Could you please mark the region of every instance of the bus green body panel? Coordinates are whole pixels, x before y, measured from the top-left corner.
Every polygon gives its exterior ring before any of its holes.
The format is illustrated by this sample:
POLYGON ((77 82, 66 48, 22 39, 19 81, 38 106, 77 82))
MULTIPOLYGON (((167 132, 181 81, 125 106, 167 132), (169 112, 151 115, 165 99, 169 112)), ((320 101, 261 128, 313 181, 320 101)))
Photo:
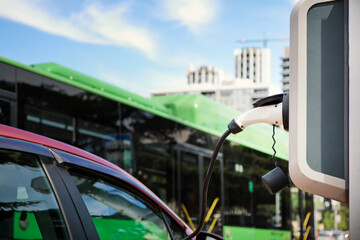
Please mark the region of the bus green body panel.
POLYGON ((291 238, 291 231, 283 230, 266 229, 252 228, 241 227, 229 226, 224 226, 223 236, 225 240, 243 240, 241 239, 248 240, 290 240, 291 238))
POLYGON ((98 217, 100 218, 93 217, 92 219, 99 235, 100 239, 125 239, 129 240, 150 239, 167 240, 169 239, 168 235, 163 232, 155 223, 147 221, 143 221, 139 222, 132 220, 110 219, 98 217))

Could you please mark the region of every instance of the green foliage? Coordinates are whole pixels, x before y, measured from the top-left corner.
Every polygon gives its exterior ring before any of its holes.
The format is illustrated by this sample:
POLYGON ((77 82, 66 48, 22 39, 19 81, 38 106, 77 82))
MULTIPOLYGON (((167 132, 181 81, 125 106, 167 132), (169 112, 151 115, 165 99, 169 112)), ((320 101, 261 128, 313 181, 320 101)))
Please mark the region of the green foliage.
MULTIPOLYGON (((346 231, 349 230, 349 210, 348 205, 342 203, 340 209, 337 214, 341 216, 341 220, 339 224, 338 222, 338 230, 346 231)), ((334 211, 328 210, 324 211, 323 211, 322 215, 323 215, 322 221, 319 221, 324 224, 324 228, 327 229, 334 229, 334 211)))
POLYGON ((338 229, 341 230, 345 231, 349 230, 349 210, 348 205, 342 204, 341 205, 339 213, 341 217, 341 221, 338 225, 338 229))
POLYGON ((329 210, 327 210, 323 212, 323 216, 322 223, 324 224, 324 228, 327 229, 333 229, 334 227, 334 212, 329 210))

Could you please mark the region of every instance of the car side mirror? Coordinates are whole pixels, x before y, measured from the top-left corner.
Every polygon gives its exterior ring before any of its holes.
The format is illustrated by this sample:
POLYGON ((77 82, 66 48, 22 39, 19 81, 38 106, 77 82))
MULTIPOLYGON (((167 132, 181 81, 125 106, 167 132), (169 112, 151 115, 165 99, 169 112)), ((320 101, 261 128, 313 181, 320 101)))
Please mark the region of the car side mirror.
POLYGON ((220 236, 213 233, 205 232, 206 231, 202 231, 197 235, 196 240, 223 240, 225 239, 220 236))

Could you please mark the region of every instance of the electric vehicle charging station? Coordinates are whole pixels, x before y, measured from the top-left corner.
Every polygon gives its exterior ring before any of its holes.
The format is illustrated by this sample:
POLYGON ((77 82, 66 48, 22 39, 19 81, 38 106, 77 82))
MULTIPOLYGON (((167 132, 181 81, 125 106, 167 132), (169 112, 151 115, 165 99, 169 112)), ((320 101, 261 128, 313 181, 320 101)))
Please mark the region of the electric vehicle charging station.
POLYGON ((290 176, 295 185, 304 191, 340 201, 349 203, 350 225, 350 236, 356 237, 360 235, 360 230, 358 226, 360 222, 360 195, 357 185, 360 180, 360 164, 359 160, 360 152, 359 145, 360 141, 359 132, 360 112, 358 104, 360 100, 359 66, 360 50, 359 45, 360 39, 359 16, 360 4, 359 0, 300 0, 292 10, 290 25, 290 85, 289 130, 290 141, 289 158, 289 168, 290 176))
POLYGON ((290 54, 290 109, 289 132, 290 139, 289 160, 289 166, 290 176, 295 185, 304 191, 343 202, 347 202, 346 188, 348 148, 348 132, 347 128, 348 116, 348 88, 347 65, 347 40, 346 24, 346 1, 311 0, 309 1, 300 1, 294 8, 291 15, 290 54))
MULTIPOLYGON (((360 71, 357 65, 360 61, 360 48, 358 44, 360 40, 360 18, 357 13, 360 9, 360 2, 356 0, 300 0, 291 12, 290 29, 290 98, 283 108, 281 103, 264 104, 237 117, 228 126, 229 130, 220 138, 218 145, 231 133, 235 134, 241 132, 249 125, 259 123, 267 123, 275 125, 282 125, 289 130, 289 171, 291 180, 301 190, 328 198, 349 203, 350 221, 350 236, 356 237, 360 235, 360 230, 357 226, 360 222, 360 193, 357 186, 360 180, 360 150, 359 146, 360 140, 359 134, 360 110, 358 106, 360 99, 360 71), (287 109, 288 105, 288 126, 283 114, 277 107, 287 109)), ((281 186, 284 187, 286 182, 281 172, 275 171, 274 175, 270 176, 264 175, 263 180, 270 193, 278 191, 278 179, 283 179, 281 186)))
MULTIPOLYGON (((291 13, 290 60, 290 99, 283 108, 281 103, 269 104, 264 104, 234 119, 229 125, 229 129, 221 138, 226 138, 229 132, 235 134, 242 131, 249 125, 259 123, 267 123, 275 125, 284 125, 285 129, 289 128, 290 139, 289 160, 289 168, 290 176, 295 185, 303 191, 319 195, 328 198, 349 203, 350 217, 350 236, 360 236, 360 230, 357 225, 360 221, 360 209, 358 205, 360 195, 356 185, 360 179, 359 147, 360 139, 359 134, 360 111, 357 104, 360 100, 358 92, 360 88, 360 72, 355 63, 359 63, 360 49, 358 45, 360 34, 359 26, 360 18, 357 13, 360 8, 359 0, 301 0, 296 5, 291 13), (289 110, 285 115, 277 107, 289 110), (288 113, 289 119, 284 120, 288 113)), ((271 194, 286 186, 286 181, 282 172, 274 169, 271 176, 265 175, 262 179, 271 194)))

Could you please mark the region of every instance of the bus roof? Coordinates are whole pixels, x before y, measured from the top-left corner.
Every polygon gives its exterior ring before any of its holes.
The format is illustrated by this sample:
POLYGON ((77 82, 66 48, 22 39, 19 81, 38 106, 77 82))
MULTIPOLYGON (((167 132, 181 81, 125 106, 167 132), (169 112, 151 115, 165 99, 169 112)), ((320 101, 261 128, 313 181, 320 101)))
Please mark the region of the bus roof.
MULTIPOLYGON (((149 99, 128 91, 55 63, 47 63, 31 65, 26 65, 0 56, 0 61, 53 79, 82 89, 102 96, 113 100, 151 113, 158 116, 174 121, 215 136, 221 136, 226 129, 229 122, 241 113, 222 104, 216 102, 204 96, 195 94, 189 95, 179 95, 159 96, 149 99)), ((228 140, 267 154, 272 155, 273 153, 272 146, 273 142, 271 137, 272 133, 272 128, 270 125, 261 124, 248 127, 245 131, 239 134, 228 137, 228 140)), ((286 160, 288 159, 288 134, 282 130, 277 130, 276 137, 276 145, 277 157, 286 160)))
MULTIPOLYGON (((178 95, 158 96, 151 98, 165 105, 168 109, 171 115, 186 121, 189 126, 216 136, 220 136, 227 128, 227 126, 232 119, 240 115, 241 113, 223 104, 216 102, 209 98, 198 94, 183 95, 178 95)), ((229 135, 228 140, 253 149, 272 155, 273 152, 271 147, 273 143, 272 137, 272 126, 265 124, 258 124, 247 127, 246 130, 236 135, 229 135)), ((288 133, 281 129, 277 129, 275 137, 276 141, 275 149, 277 150, 276 156, 285 160, 288 160, 288 133)))

